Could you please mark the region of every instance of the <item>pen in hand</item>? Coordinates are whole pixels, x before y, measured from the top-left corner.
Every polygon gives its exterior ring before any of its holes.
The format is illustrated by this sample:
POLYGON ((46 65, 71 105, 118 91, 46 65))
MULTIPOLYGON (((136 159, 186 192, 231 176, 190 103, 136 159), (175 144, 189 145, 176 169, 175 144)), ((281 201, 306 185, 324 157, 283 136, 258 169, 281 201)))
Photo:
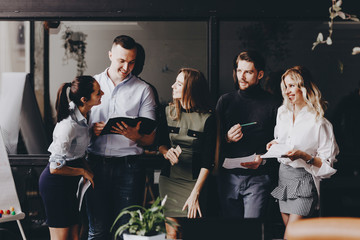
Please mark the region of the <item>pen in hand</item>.
POLYGON ((257 124, 257 122, 251 122, 249 123, 241 124, 240 126, 242 127, 252 125, 257 124))

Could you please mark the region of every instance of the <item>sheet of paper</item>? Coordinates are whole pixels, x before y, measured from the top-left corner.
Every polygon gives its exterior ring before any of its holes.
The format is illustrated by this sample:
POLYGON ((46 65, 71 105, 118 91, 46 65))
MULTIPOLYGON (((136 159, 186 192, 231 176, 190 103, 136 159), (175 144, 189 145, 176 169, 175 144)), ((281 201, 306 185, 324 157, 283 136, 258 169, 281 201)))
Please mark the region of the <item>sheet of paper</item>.
POLYGON ((241 166, 241 163, 248 162, 253 162, 255 159, 256 154, 251 155, 246 157, 234 158, 225 158, 223 165, 223 167, 227 169, 241 168, 248 169, 245 167, 241 166))
POLYGON ((77 193, 76 195, 79 200, 79 211, 81 210, 82 202, 83 202, 83 198, 87 190, 91 185, 91 182, 87 180, 84 183, 84 178, 82 177, 79 182, 78 187, 77 193))
POLYGON ((277 158, 286 157, 286 153, 294 148, 293 147, 293 146, 288 145, 284 144, 273 144, 268 151, 268 152, 263 155, 261 155, 261 158, 277 158))

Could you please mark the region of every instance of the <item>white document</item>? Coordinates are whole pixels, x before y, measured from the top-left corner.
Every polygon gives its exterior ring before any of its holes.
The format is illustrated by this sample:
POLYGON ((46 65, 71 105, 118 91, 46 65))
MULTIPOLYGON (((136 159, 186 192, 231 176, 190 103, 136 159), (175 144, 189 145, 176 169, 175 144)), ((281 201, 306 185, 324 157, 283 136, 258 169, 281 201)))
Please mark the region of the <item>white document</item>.
POLYGON ((247 169, 247 168, 242 166, 241 163, 249 162, 253 162, 255 160, 256 154, 251 155, 246 157, 232 158, 225 158, 224 162, 222 166, 226 169, 242 168, 247 169))
POLYGON ((88 180, 86 180, 82 177, 79 182, 78 187, 77 193, 76 195, 79 200, 79 211, 81 210, 82 202, 83 202, 83 198, 85 194, 85 193, 90 186, 91 186, 91 182, 88 180))
POLYGON ((286 154, 289 151, 293 149, 293 146, 288 145, 284 144, 273 144, 268 151, 268 152, 263 155, 261 155, 261 158, 276 158, 287 157, 286 154))

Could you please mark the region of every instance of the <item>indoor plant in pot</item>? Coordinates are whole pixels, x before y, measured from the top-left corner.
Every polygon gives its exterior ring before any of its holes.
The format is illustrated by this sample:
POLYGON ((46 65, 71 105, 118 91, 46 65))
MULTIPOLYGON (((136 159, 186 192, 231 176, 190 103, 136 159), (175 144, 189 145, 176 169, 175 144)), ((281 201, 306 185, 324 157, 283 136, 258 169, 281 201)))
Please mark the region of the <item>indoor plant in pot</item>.
POLYGON ((162 200, 158 197, 149 208, 145 208, 141 206, 135 205, 127 207, 123 209, 115 220, 111 228, 111 231, 116 230, 114 235, 115 239, 123 233, 124 240, 165 240, 165 235, 166 231, 165 226, 165 222, 174 226, 177 224, 168 220, 164 215, 164 207, 167 197, 167 196, 162 200), (116 229, 114 229, 115 224, 120 218, 126 214, 130 214, 130 218, 127 223, 120 226, 116 229), (126 234, 123 232, 127 230, 126 234))

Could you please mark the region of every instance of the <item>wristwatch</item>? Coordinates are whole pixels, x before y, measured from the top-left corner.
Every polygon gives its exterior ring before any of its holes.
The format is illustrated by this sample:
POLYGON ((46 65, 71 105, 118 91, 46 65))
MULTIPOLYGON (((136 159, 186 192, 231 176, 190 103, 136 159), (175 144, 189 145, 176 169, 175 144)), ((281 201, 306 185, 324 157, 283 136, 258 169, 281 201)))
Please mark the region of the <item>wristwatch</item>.
POLYGON ((314 163, 314 157, 310 158, 312 159, 305 161, 307 162, 305 163, 310 165, 314 163))

